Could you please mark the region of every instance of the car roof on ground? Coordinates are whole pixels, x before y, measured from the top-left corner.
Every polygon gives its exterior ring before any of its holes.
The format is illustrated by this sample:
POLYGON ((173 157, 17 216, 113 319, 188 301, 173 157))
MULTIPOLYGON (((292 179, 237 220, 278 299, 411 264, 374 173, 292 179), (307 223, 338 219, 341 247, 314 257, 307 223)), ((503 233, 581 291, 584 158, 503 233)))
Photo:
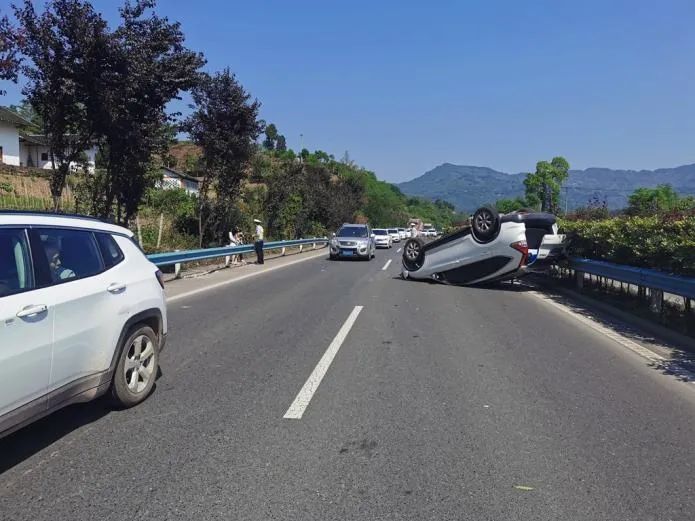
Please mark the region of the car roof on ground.
POLYGON ((103 222, 96 218, 87 216, 41 212, 10 211, 0 210, 0 226, 13 226, 54 227, 77 228, 94 230, 120 234, 132 237, 134 234, 126 228, 116 225, 103 222))

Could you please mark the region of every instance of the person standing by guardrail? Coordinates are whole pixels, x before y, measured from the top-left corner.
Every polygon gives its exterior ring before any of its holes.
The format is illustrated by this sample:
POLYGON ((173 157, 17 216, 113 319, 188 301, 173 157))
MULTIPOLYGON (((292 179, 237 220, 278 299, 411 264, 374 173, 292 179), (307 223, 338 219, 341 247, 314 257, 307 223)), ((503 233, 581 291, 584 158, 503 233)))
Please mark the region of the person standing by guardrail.
POLYGON ((263 250, 264 242, 264 229, 259 219, 254 219, 254 223, 256 224, 255 231, 255 242, 254 244, 257 257, 257 264, 264 264, 264 254, 263 250))
MULTIPOLYGON (((230 242, 229 246, 235 247, 243 244, 243 235, 241 231, 238 227, 235 227, 232 232, 229 233, 230 242)), ((243 258, 241 254, 236 254, 231 256, 231 265, 243 264, 243 258)))

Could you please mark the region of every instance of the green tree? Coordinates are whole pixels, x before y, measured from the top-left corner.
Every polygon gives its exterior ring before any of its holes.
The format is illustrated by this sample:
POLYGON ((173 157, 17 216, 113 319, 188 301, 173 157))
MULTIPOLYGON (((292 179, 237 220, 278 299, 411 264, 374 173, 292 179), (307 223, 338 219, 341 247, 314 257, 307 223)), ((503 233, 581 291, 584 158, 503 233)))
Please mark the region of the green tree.
POLYGON ((30 0, 25 0, 23 5, 15 8, 15 15, 19 22, 22 36, 19 48, 27 60, 20 68, 28 80, 23 92, 40 118, 50 149, 50 154, 54 167, 51 177, 50 186, 55 210, 59 209, 61 195, 72 163, 77 163, 94 140, 93 129, 89 120, 87 100, 94 85, 94 73, 104 65, 109 47, 107 24, 89 3, 78 0, 54 0, 46 4, 45 12, 38 14, 30 0))
POLYGON ((208 229, 208 224, 213 221, 219 223, 212 232, 214 239, 219 240, 224 233, 227 222, 217 217, 224 214, 229 215, 235 202, 239 195, 245 174, 245 168, 256 150, 256 141, 263 129, 263 123, 258 120, 259 102, 251 98, 228 68, 212 76, 203 75, 199 83, 191 90, 195 109, 181 127, 188 132, 193 142, 200 146, 202 150, 201 162, 203 169, 203 181, 200 193, 200 236, 201 246, 208 229), (216 198, 212 205, 209 197, 210 188, 214 190, 216 198))
POLYGON ((263 147, 268 150, 275 150, 277 141, 279 136, 275 124, 271 123, 265 128, 265 138, 263 142, 263 147))
POLYGON ((286 140, 285 136, 280 134, 277 138, 275 149, 280 152, 285 152, 287 149, 286 140))
MULTIPOLYGON (((22 62, 21 49, 23 42, 23 36, 10 22, 7 16, 2 16, 0 19, 0 80, 11 81, 17 83, 20 67, 22 62)), ((0 88, 0 95, 5 95, 6 91, 0 88)))
POLYGON ((498 211, 502 213, 510 213, 519 210, 528 206, 527 201, 520 197, 510 199, 500 199, 495 202, 495 206, 498 211))
POLYGON ((184 158, 184 162, 183 169, 185 173, 191 174, 195 174, 200 168, 200 159, 197 154, 187 153, 184 158))
POLYGON ((677 209, 680 199, 678 193, 668 184, 661 184, 654 188, 637 188, 629 197, 629 205, 626 211, 632 215, 655 215, 661 212, 677 209))
POLYGON ((17 105, 10 105, 8 108, 16 113, 23 118, 30 122, 30 125, 22 129, 25 131, 33 133, 40 133, 43 128, 43 121, 41 117, 33 108, 27 100, 24 100, 17 105))
POLYGON ((524 181, 525 189, 526 201, 531 206, 540 207, 542 211, 548 211, 557 213, 559 209, 560 191, 563 183, 568 177, 568 173, 570 166, 565 158, 559 156, 553 158, 551 162, 543 161, 537 163, 535 173, 528 173, 524 181))
POLYGON ((115 203, 117 222, 126 222, 134 215, 147 188, 153 186, 158 178, 158 170, 151 160, 157 155, 164 155, 171 140, 170 124, 174 118, 166 112, 166 105, 182 91, 194 87, 199 77, 198 69, 204 64, 203 56, 184 47, 185 39, 179 24, 157 15, 153 10, 156 4, 153 0, 139 0, 133 3, 127 1, 120 10, 120 24, 109 37, 108 68, 96 72, 98 80, 87 101, 95 136, 99 138, 106 168, 106 191, 99 215, 109 215, 115 203))

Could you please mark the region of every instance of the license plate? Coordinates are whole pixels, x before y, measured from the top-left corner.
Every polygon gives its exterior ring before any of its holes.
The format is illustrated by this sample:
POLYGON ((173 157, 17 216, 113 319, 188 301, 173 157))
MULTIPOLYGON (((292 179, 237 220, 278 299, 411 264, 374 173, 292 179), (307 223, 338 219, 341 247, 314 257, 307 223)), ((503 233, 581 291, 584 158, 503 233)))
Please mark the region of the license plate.
POLYGON ((346 256, 352 256, 354 252, 351 250, 341 250, 341 255, 346 256))

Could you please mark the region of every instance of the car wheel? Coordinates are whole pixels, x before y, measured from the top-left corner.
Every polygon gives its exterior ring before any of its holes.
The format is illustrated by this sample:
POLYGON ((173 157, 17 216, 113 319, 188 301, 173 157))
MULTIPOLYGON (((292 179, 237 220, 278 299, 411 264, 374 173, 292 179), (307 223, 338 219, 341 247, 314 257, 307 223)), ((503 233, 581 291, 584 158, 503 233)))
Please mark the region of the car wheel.
POLYGON ((477 209, 472 218, 472 229, 474 238, 480 242, 486 243, 491 241, 499 235, 500 223, 499 212, 493 207, 486 206, 477 209))
POLYGON ((406 241, 403 251, 403 265, 410 271, 416 271, 423 266, 424 254, 424 242, 418 238, 413 238, 406 241))
POLYGON ((131 407, 143 401, 150 393, 154 385, 158 369, 158 337, 151 328, 145 325, 139 325, 128 336, 123 346, 112 381, 111 394, 114 401, 118 406, 131 407))

